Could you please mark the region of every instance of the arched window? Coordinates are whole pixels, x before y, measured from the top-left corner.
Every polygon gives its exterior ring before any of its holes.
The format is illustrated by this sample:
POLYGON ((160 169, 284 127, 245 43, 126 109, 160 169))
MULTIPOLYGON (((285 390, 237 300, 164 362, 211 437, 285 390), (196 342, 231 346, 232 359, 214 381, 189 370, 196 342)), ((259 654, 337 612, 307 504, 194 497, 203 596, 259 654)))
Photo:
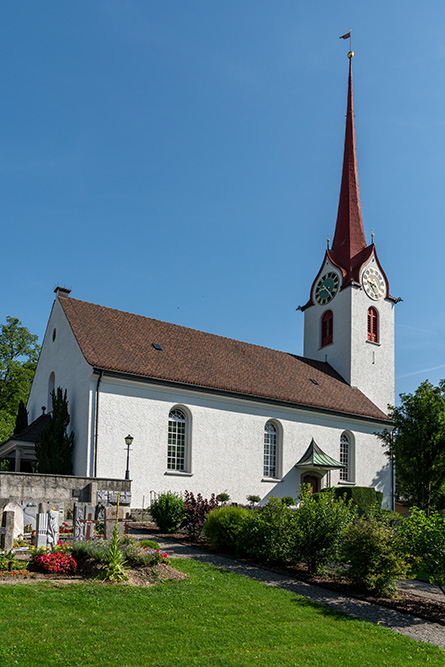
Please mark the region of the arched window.
POLYGON ((355 482, 355 445, 354 436, 351 434, 345 432, 341 434, 340 441, 340 463, 345 467, 340 470, 340 481, 348 482, 352 483, 355 482))
POLYGON ((378 336, 378 313, 375 307, 369 307, 367 314, 367 337, 368 341, 379 343, 378 336))
POLYGON ((321 321, 321 348, 333 342, 333 314, 331 310, 327 310, 323 315, 321 321))
POLYGON ((340 481, 349 481, 350 476, 349 472, 350 464, 350 444, 349 439, 346 433, 342 433, 340 440, 340 462, 344 467, 340 469, 340 481))
POLYGON ((264 457, 263 476, 276 479, 277 475, 278 439, 278 430, 274 422, 268 421, 265 426, 264 433, 264 457))
POLYGON ((47 411, 48 413, 52 412, 53 408, 53 406, 52 395, 55 390, 55 376, 54 372, 51 372, 48 382, 48 388, 47 407, 47 411))
POLYGON ((187 417, 184 411, 178 408, 174 408, 169 412, 168 431, 168 446, 167 469, 169 470, 186 471, 187 455, 187 417))

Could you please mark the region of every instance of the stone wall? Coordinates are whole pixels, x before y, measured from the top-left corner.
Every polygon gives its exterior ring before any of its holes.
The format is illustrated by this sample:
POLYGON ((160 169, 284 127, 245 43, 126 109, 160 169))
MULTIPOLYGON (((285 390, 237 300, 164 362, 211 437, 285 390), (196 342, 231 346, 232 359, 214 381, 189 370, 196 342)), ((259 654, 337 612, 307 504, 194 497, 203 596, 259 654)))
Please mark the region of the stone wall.
POLYGON ((126 501, 121 504, 129 505, 131 490, 131 480, 55 475, 32 473, 0 472, 0 510, 10 501, 15 501, 20 503, 24 501, 46 502, 52 504, 64 504, 65 510, 72 509, 74 502, 83 502, 96 505, 98 492, 121 492, 126 501))

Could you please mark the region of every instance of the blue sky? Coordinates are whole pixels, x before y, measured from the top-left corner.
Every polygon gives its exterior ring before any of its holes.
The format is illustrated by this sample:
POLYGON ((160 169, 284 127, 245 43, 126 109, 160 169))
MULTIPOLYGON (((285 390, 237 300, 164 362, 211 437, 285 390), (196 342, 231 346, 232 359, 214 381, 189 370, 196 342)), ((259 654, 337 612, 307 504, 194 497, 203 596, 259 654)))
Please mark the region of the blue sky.
POLYGON ((71 288, 73 297, 302 355, 302 315, 295 307, 305 303, 324 254, 327 234, 333 235, 340 183, 346 102, 348 43, 337 37, 353 28, 355 117, 362 211, 368 241, 374 228, 376 246, 394 296, 403 298, 396 311, 396 393, 413 391, 426 377, 435 383, 445 376, 445 285, 443 281, 445 120, 445 4, 440 0, 375 2, 255 0, 212 2, 201 0, 78 0, 74 2, 24 0, 0 4, 0 66, 2 85, 0 170, 3 278, 0 289, 0 323, 13 314, 42 339, 57 284, 71 288))

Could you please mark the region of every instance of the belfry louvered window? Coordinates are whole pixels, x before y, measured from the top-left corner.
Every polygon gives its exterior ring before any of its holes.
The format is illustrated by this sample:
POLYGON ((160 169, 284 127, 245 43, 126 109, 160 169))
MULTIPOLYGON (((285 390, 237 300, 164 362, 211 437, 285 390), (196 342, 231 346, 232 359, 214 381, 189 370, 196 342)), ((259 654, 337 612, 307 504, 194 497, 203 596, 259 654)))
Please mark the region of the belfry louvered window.
POLYGON ((170 470, 185 471, 186 467, 187 429, 187 419, 186 415, 182 410, 175 408, 169 412, 168 431, 168 446, 167 469, 170 470))
POLYGON ((372 342, 379 343, 378 336, 378 311, 373 307, 369 307, 367 314, 367 339, 372 342))
POLYGON ((321 321, 321 348, 333 342, 333 314, 331 310, 327 310, 323 315, 321 321))

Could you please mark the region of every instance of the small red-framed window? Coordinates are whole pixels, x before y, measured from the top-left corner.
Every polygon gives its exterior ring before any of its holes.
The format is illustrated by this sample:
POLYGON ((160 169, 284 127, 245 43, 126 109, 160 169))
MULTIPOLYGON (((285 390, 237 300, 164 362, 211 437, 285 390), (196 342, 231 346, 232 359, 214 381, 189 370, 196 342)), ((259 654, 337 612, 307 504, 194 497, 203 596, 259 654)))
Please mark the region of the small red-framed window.
POLYGON ((373 307, 369 307, 367 315, 367 337, 368 341, 379 343, 378 336, 378 311, 373 307))
POLYGON ((323 315, 321 321, 321 348, 333 342, 333 314, 331 310, 327 310, 323 315))

